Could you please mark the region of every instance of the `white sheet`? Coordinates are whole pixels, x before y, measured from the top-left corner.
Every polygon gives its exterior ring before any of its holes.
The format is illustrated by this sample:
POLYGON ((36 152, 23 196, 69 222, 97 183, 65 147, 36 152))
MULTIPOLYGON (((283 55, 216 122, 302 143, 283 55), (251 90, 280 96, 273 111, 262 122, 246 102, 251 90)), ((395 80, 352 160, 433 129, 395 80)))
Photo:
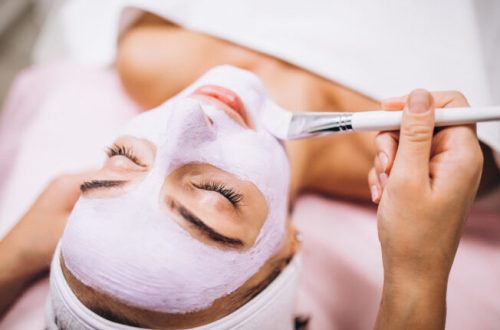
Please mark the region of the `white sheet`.
MULTIPOLYGON (((377 99, 404 94, 417 87, 423 87, 429 90, 461 90, 473 105, 491 105, 494 79, 489 78, 485 69, 496 70, 491 52, 500 50, 491 46, 495 33, 490 31, 497 26, 488 9, 495 9, 495 1, 482 2, 480 7, 471 0, 420 1, 328 0, 305 1, 295 0, 239 0, 165 0, 159 1, 137 0, 72 0, 67 2, 52 24, 43 32, 34 56, 39 63, 62 55, 90 65, 107 66, 113 63, 118 35, 133 17, 133 10, 123 10, 128 7, 140 8, 154 13, 187 28, 213 35, 280 58, 377 99), (488 19, 480 20, 482 31, 477 23, 476 10, 488 19), (482 33, 486 28, 490 32, 482 33), (485 48, 489 53, 483 54, 485 48)), ((479 137, 495 150, 500 151, 500 123, 479 124, 479 137)))

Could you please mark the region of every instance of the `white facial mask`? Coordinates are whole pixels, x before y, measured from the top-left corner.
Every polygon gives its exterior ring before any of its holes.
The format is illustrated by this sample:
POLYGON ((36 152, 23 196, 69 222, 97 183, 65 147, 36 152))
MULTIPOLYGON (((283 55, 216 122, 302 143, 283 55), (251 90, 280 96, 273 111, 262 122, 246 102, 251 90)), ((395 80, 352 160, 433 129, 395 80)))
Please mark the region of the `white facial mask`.
POLYGON ((132 306, 154 311, 170 313, 184 313, 206 309, 217 299, 234 291, 253 275, 278 249, 284 238, 288 196, 289 166, 283 146, 263 129, 259 121, 259 113, 274 105, 267 98, 260 81, 248 72, 225 65, 211 70, 185 91, 158 108, 138 116, 119 134, 148 139, 157 146, 155 162, 149 174, 138 186, 115 198, 80 198, 72 213, 62 239, 62 254, 67 267, 82 283, 132 306), (207 163, 255 184, 265 197, 269 213, 254 245, 246 251, 222 250, 196 240, 167 214, 160 193, 166 177, 176 169, 188 163, 207 163), (200 105, 200 101, 187 97, 195 88, 207 84, 218 85, 235 91, 240 97, 257 127, 257 131, 242 128, 222 111, 211 106, 200 105), (213 125, 209 123, 207 116, 213 121, 213 125))
MULTIPOLYGON (((296 255, 275 280, 258 295, 246 304, 232 313, 214 322, 193 328, 193 330, 231 330, 236 329, 243 330, 266 329, 294 329, 294 317, 295 297, 298 285, 300 271, 302 263, 300 255, 296 255)), ((51 265, 50 280, 51 289, 46 311, 46 325, 49 330, 67 329, 76 330, 133 330, 144 329, 110 321, 95 313, 80 302, 69 286, 64 277, 59 260, 59 249, 57 249, 51 265)))

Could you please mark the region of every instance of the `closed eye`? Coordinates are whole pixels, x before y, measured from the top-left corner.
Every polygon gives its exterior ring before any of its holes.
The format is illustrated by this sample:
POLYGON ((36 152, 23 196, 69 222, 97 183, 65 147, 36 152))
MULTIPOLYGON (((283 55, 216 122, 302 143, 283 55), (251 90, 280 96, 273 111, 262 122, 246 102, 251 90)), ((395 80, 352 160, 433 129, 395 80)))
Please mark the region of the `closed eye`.
POLYGON ((213 181, 206 181, 199 184, 193 184, 196 188, 204 190, 217 192, 223 196, 236 207, 240 204, 243 198, 243 194, 236 192, 233 188, 228 187, 224 184, 213 181))
POLYGON ((112 146, 107 148, 106 155, 107 153, 108 158, 111 158, 117 156, 123 156, 127 158, 137 165, 141 167, 147 167, 134 153, 132 149, 125 146, 121 144, 113 144, 112 146))

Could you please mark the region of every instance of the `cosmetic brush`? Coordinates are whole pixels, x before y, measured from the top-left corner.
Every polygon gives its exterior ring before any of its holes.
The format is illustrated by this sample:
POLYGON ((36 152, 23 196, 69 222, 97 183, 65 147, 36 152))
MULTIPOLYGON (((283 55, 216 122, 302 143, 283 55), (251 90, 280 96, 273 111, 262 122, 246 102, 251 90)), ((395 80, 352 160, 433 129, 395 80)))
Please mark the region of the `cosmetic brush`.
MULTIPOLYGON (((280 139, 285 140, 301 139, 321 135, 333 134, 343 132, 374 131, 382 131, 399 130, 401 125, 402 111, 385 111, 381 110, 357 112, 288 112, 273 104, 266 109, 263 118, 263 122, 265 127, 271 134, 280 139)), ((445 108, 435 109, 435 126, 438 127, 458 125, 489 121, 500 121, 500 106, 491 106, 489 107, 445 108)))

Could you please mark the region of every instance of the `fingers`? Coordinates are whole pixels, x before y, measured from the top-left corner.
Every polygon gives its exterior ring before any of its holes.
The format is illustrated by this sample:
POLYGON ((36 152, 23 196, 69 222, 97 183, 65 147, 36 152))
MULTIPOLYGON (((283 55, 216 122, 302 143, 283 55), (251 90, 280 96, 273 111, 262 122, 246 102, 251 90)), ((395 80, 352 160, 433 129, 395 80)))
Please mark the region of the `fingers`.
POLYGON ((376 169, 378 173, 385 173, 389 174, 392 168, 398 145, 399 136, 397 132, 380 132, 375 138, 376 157, 375 160, 376 169))
POLYGON ((375 168, 373 168, 369 171, 368 178, 368 182, 369 184, 372 201, 377 204, 379 203, 381 196, 382 192, 382 188, 378 178, 377 172, 376 172, 375 168))
POLYGON ((438 108, 461 107, 468 107, 469 105, 467 100, 463 94, 457 91, 442 91, 438 92, 433 92, 432 94, 434 101, 435 107, 438 108))
POLYGON ((382 138, 386 137, 388 139, 381 139, 378 137, 379 141, 387 141, 387 148, 383 143, 379 150, 382 150, 375 157, 374 162, 374 167, 369 171, 368 178, 368 182, 370 187, 370 191, 372 196, 372 201, 378 204, 382 196, 385 187, 388 181, 389 177, 390 170, 397 146, 397 142, 392 133, 382 133, 381 136, 382 138), (390 154, 392 158, 388 158, 387 154, 390 154))
POLYGON ((434 125, 434 108, 468 107, 469 105, 464 95, 456 91, 444 91, 429 93, 422 90, 418 90, 408 95, 382 100, 381 105, 384 110, 395 111, 406 109, 403 114, 403 120, 401 132, 380 132, 375 139, 376 154, 373 168, 370 172, 368 178, 372 193, 372 198, 375 203, 379 201, 394 164, 398 147, 400 135, 403 139, 399 154, 400 172, 401 177, 409 173, 418 180, 429 177, 429 160, 431 152, 435 153, 442 150, 437 149, 449 147, 450 144, 463 143, 471 140, 470 135, 475 133, 474 125, 444 128, 436 136, 437 140, 453 131, 455 139, 432 146, 432 140, 434 125), (467 139, 458 139, 459 135, 467 136, 467 139), (416 112, 410 110, 417 110, 416 112))
POLYGON ((416 181, 427 182, 429 177, 429 161, 431 149, 434 126, 434 104, 431 94, 424 90, 416 90, 409 94, 407 106, 403 112, 399 141, 399 145, 391 172, 391 176, 396 175, 404 180, 410 176, 416 181))
MULTIPOLYGON (((439 91, 437 92, 432 92, 431 94, 434 100, 434 104, 435 108, 469 107, 469 104, 465 96, 461 93, 457 91, 439 91)), ((404 96, 389 98, 381 101, 382 108, 385 110, 402 110, 405 106, 408 100, 409 95, 404 95, 404 96)))
MULTIPOLYGON (((476 130, 476 125, 471 124, 469 125, 463 125, 447 127, 443 128, 436 134, 433 149, 433 155, 446 153, 449 155, 453 154, 454 159, 460 159, 460 163, 456 164, 463 176, 465 182, 468 176, 473 177, 480 175, 483 159, 477 139, 476 130)), ((442 108, 469 107, 469 103, 463 94, 457 91, 441 91, 432 93, 436 107, 442 108)), ((435 180, 434 184, 438 185, 442 181, 435 180)))
MULTIPOLYGON (((382 195, 385 186, 388 180, 389 174, 392 168, 398 145, 399 136, 398 132, 380 132, 375 138, 375 145, 376 153, 374 161, 374 168, 370 171, 368 180, 370 185, 372 196, 372 200, 376 203, 378 203, 382 195)), ((403 96, 382 100, 381 105, 384 110, 402 110, 406 104, 407 96, 403 96)))
MULTIPOLYGON (((392 168, 398 145, 399 132, 380 132, 375 139, 375 143, 376 153, 374 161, 374 167, 369 171, 368 180, 369 185, 373 202, 378 204, 381 198, 385 186, 388 180, 389 175, 392 168)), ((391 98, 380 101, 382 109, 390 111, 396 111, 404 109, 408 98, 407 94, 404 96, 391 98)))
POLYGON ((378 203, 382 195, 389 176, 396 153, 398 142, 398 135, 394 132, 382 132, 377 135, 375 139, 376 153, 373 164, 375 165, 369 173, 368 179, 373 202, 378 203))

